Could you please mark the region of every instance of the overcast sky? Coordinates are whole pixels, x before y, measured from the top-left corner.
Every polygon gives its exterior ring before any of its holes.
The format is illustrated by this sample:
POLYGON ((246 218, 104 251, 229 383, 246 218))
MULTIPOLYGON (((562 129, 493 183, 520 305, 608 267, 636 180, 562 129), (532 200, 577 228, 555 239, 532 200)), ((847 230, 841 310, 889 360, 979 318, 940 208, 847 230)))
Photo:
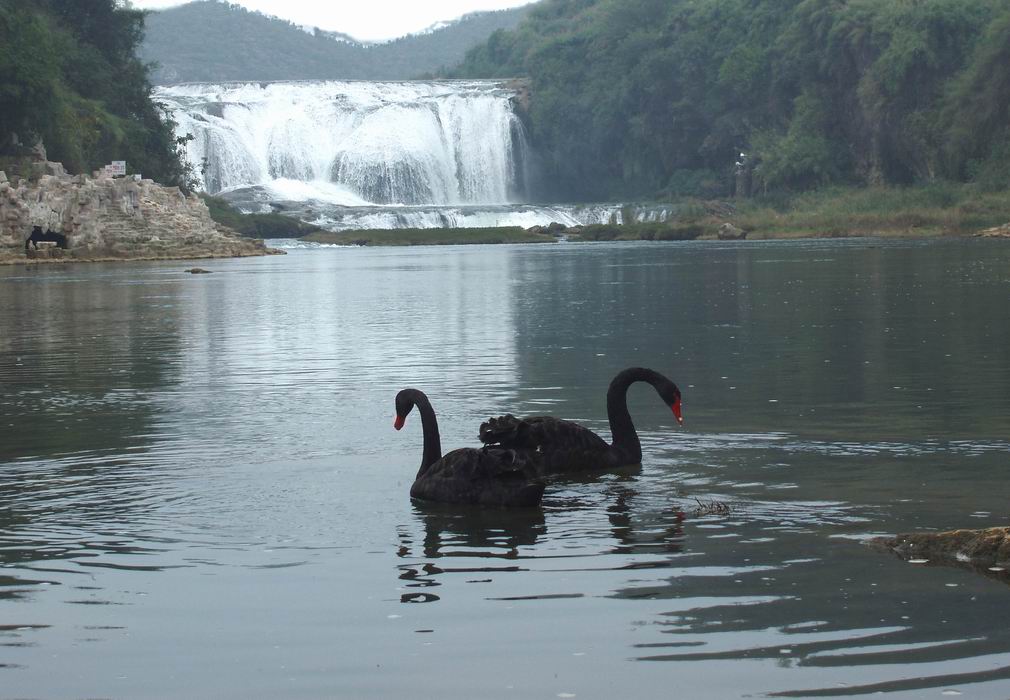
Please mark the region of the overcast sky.
MULTIPOLYGON (((345 33, 361 40, 374 40, 389 39, 422 30, 440 21, 450 20, 473 11, 501 9, 529 4, 532 0, 338 0, 334 3, 315 0, 230 0, 235 4, 297 23, 345 33)), ((159 9, 183 4, 190 0, 132 0, 132 6, 143 9, 159 9)))

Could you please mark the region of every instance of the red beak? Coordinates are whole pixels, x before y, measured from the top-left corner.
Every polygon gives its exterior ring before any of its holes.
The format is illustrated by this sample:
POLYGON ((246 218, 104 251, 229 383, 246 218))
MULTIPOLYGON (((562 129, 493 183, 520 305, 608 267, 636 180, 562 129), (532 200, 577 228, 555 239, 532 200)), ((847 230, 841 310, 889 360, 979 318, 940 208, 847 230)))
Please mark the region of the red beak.
POLYGON ((679 397, 671 407, 673 413, 675 417, 679 424, 683 425, 683 419, 681 409, 681 401, 679 397))
POLYGON ((394 429, 399 430, 404 426, 405 422, 405 417, 397 415, 394 422, 394 429))

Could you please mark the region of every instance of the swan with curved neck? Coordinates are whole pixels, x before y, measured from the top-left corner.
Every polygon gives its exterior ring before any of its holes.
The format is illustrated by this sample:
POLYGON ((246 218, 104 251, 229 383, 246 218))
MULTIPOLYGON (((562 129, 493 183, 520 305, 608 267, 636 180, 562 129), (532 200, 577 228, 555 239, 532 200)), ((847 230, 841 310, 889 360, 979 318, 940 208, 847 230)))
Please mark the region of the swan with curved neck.
POLYGON ((481 425, 479 435, 482 443, 511 449, 533 451, 537 456, 537 471, 546 474, 596 469, 609 469, 641 463, 641 445, 627 406, 627 391, 634 382, 645 382, 653 386, 657 393, 672 411, 678 423, 682 424, 681 392, 673 382, 654 370, 643 368, 629 368, 616 375, 610 384, 607 394, 607 411, 612 434, 612 443, 608 443, 591 430, 572 422, 546 416, 531 417, 522 419, 509 415, 491 419, 481 425))
POLYGON ((401 429, 415 405, 421 417, 423 436, 422 462, 410 491, 411 496, 418 499, 442 502, 491 506, 535 506, 541 501, 545 485, 536 479, 534 466, 529 454, 508 448, 488 447, 481 449, 461 448, 442 455, 440 437, 435 413, 426 395, 418 389, 404 389, 397 394, 394 428, 401 429))

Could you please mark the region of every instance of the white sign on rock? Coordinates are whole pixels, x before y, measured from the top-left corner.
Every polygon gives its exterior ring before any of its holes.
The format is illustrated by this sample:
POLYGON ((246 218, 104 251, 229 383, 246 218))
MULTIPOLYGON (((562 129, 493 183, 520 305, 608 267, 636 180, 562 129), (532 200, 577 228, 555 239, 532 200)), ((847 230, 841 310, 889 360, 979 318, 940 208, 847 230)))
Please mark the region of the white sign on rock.
POLYGON ((109 174, 113 176, 126 176, 126 161, 113 161, 109 167, 109 174))

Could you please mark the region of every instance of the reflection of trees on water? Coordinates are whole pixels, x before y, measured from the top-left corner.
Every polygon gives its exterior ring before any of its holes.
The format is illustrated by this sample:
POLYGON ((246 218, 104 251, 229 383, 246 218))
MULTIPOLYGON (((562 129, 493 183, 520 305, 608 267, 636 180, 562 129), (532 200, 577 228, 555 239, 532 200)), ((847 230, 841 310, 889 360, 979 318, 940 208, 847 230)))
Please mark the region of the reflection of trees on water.
POLYGON ((635 660, 654 662, 772 662, 779 666, 812 669, 843 669, 854 680, 841 689, 833 684, 818 688, 818 676, 810 672, 810 685, 777 695, 798 697, 867 695, 877 692, 938 688, 1009 677, 1006 666, 960 674, 958 666, 968 671, 980 658, 997 658, 1010 650, 1010 634, 1000 625, 992 625, 992 611, 1000 608, 1003 591, 973 589, 970 606, 952 603, 949 578, 941 577, 935 586, 923 585, 924 568, 882 565, 869 550, 864 557, 845 556, 847 567, 841 575, 832 564, 830 546, 811 559, 782 561, 783 550, 798 550, 810 540, 781 537, 781 541, 751 551, 752 563, 743 565, 734 548, 707 553, 704 573, 651 590, 650 600, 668 601, 670 608, 643 622, 659 634, 634 646, 635 660), (901 669, 923 669, 911 677, 901 669))
MULTIPOLYGON (((141 279, 136 268, 95 265, 83 271, 72 267, 9 269, 0 274, 0 327, 5 331, 0 347, 0 423, 4 437, 0 445, 0 491, 0 564, 32 571, 30 577, 0 577, 0 597, 24 597, 43 583, 56 583, 88 566, 119 566, 98 560, 107 556, 131 559, 158 551, 136 545, 136 537, 116 530, 115 524, 150 505, 152 481, 165 475, 151 468, 148 451, 158 433, 159 408, 155 397, 179 381, 183 309, 174 279, 161 284, 141 279)), ((122 566, 146 570, 160 567, 122 566)))
MULTIPOLYGON (((555 251, 550 257, 516 250, 509 257, 519 394, 506 409, 518 415, 546 411, 539 405, 545 397, 558 402, 548 412, 605 421, 604 395, 611 376, 628 365, 653 366, 683 385, 687 423, 718 414, 723 431, 768 428, 769 398, 810 410, 801 423, 815 422, 818 430, 833 430, 844 420, 867 432, 882 430, 876 411, 887 410, 886 434, 897 431, 1006 435, 998 417, 1010 413, 1010 366, 1005 362, 1010 328, 1004 321, 1005 253, 992 249, 992 256, 965 244, 877 244, 849 242, 832 244, 650 245, 612 249, 555 251), (817 425, 821 410, 831 405, 832 419, 817 425), (563 387, 547 396, 538 387, 563 387), (958 411, 942 411, 943 404, 955 405, 958 411)), ((649 397, 636 406, 638 389, 631 390, 632 414, 642 429, 665 414, 649 397)))
MULTIPOLYGON (((111 569, 134 572, 156 572, 188 565, 155 563, 144 564, 145 558, 159 562, 166 548, 140 544, 136 535, 96 530, 94 526, 100 520, 111 522, 123 517, 123 505, 98 496, 97 500, 107 503, 104 513, 93 512, 87 516, 69 510, 62 527, 40 529, 37 522, 24 522, 23 513, 13 517, 6 513, 0 513, 0 566, 8 567, 9 575, 0 576, 0 601, 25 599, 39 591, 41 586, 67 585, 75 590, 103 590, 74 584, 90 579, 89 569, 111 569), (91 516, 96 518, 95 523, 84 519, 91 516)), ((126 510, 136 510, 143 506, 139 499, 135 504, 126 505, 126 510)), ((87 600, 90 605, 98 600, 87 600)))
POLYGON ((178 381, 181 342, 180 321, 182 314, 174 284, 141 284, 128 277, 104 277, 102 267, 89 268, 89 275, 76 278, 71 269, 31 270, 19 277, 9 274, 0 277, 0 323, 6 338, 0 349, 0 404, 5 438, 0 447, 0 461, 100 449, 112 453, 143 445, 152 431, 155 408, 149 395, 178 381))

